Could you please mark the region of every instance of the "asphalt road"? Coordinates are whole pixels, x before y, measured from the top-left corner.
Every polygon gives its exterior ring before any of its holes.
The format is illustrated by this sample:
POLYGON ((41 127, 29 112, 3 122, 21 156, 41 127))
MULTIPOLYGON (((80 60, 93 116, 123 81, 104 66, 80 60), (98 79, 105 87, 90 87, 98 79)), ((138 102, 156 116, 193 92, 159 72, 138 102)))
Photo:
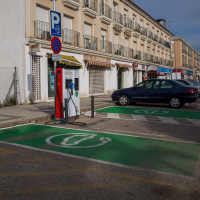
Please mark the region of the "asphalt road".
MULTIPOLYGON (((94 160, 86 159, 81 157, 65 155, 63 153, 47 151, 39 149, 28 148, 4 142, 0 144, 0 199, 95 199, 134 199, 139 200, 154 199, 158 200, 163 199, 193 199, 197 200, 200 199, 200 159, 197 160, 194 170, 190 176, 147 169, 94 160)), ((75 125, 55 125, 58 127, 70 128, 84 130, 106 132, 117 134, 135 136, 140 138, 161 140, 164 141, 172 141, 185 143, 200 144, 200 126, 189 123, 183 119, 176 124, 166 123, 160 123, 152 117, 150 120, 144 121, 127 118, 121 119, 115 119, 104 116, 97 116, 93 119, 82 114, 75 125)), ((137 105, 130 105, 130 107, 143 108, 154 108, 171 109, 166 105, 139 104, 137 105)), ((200 111, 199 101, 195 103, 186 105, 180 110, 195 111, 200 111)), ((37 124, 44 124, 46 121, 41 121, 37 124)), ((173 166, 170 160, 167 164, 173 166)), ((182 154, 183 159, 190 159, 183 156, 182 154)))

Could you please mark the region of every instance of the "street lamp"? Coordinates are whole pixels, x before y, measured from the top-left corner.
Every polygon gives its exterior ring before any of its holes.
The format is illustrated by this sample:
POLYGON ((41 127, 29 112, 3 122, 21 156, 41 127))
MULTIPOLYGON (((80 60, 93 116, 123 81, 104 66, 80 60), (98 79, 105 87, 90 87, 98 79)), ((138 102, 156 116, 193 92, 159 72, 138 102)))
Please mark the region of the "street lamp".
POLYGON ((171 20, 170 19, 169 24, 170 38, 170 61, 171 75, 171 80, 172 78, 172 63, 171 50, 171 35, 170 26, 170 22, 173 22, 173 20, 171 20))

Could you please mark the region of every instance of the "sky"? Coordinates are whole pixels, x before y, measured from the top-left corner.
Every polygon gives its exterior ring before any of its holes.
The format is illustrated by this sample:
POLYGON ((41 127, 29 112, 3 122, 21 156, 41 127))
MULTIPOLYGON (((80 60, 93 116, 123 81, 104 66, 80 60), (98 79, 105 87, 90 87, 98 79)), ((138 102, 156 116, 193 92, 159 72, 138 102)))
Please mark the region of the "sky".
POLYGON ((170 28, 172 33, 176 36, 182 37, 183 38, 190 44, 194 47, 199 47, 199 51, 200 49, 200 0, 132 0, 134 3, 146 12, 155 19, 165 19, 166 21, 166 27, 169 31, 169 20, 173 20, 174 21, 170 23, 170 28))

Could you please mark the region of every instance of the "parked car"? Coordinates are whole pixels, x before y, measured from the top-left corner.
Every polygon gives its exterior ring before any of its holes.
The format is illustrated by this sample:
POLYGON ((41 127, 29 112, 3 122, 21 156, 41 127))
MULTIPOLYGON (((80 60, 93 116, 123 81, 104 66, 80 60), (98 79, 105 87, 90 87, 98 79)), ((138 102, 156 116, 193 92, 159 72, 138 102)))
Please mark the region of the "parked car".
POLYGON ((159 79, 150 79, 152 80, 147 80, 140 83, 133 87, 117 90, 113 92, 112 96, 111 96, 113 101, 118 101, 121 106, 125 106, 129 104, 131 102, 138 103, 136 102, 158 103, 167 103, 173 108, 177 108, 182 106, 186 103, 190 103, 195 102, 198 100, 198 90, 196 87, 192 86, 187 86, 179 82, 173 80, 159 79))
POLYGON ((184 84, 185 85, 195 86, 198 90, 198 94, 200 97, 200 83, 195 81, 192 79, 178 79, 175 81, 177 81, 184 84))

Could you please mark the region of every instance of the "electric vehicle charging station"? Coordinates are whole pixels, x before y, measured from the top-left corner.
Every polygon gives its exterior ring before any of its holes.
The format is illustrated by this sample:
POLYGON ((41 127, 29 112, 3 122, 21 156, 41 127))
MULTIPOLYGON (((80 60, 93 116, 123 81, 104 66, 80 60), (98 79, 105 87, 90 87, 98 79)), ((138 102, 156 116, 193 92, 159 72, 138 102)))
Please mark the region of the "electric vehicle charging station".
POLYGON ((79 71, 80 67, 78 66, 74 66, 63 64, 59 64, 56 68, 56 116, 56 120, 60 120, 66 119, 65 110, 66 110, 65 99, 67 99, 68 113, 68 117, 76 117, 80 115, 80 103, 79 84, 79 71))

